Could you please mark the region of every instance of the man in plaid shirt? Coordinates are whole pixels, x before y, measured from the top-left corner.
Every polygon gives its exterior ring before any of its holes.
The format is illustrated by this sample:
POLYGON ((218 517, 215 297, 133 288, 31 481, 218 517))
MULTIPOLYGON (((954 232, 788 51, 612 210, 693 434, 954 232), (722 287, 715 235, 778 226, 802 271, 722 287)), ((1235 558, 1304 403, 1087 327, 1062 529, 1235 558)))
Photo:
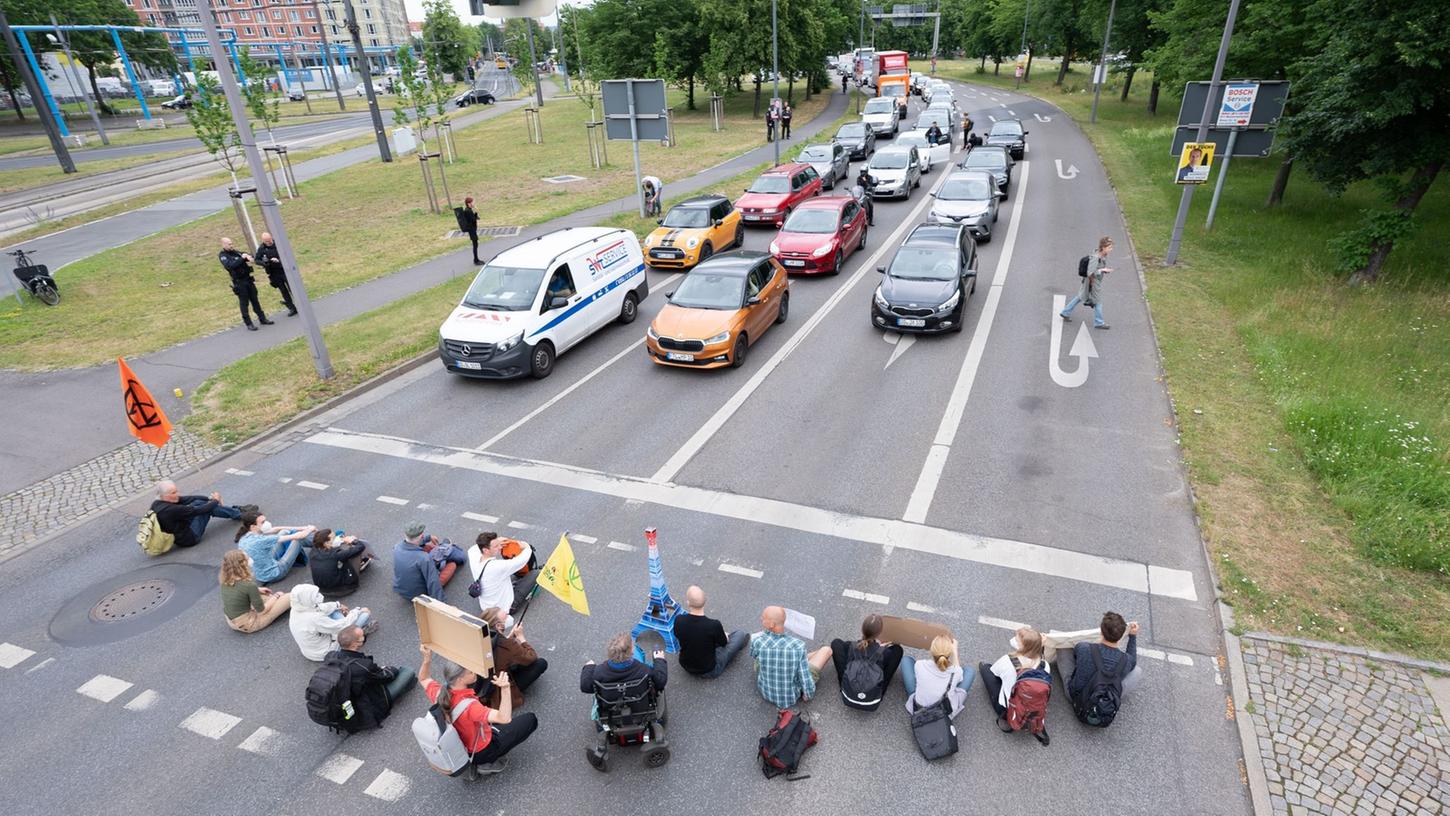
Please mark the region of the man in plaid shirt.
POLYGON ((765 631, 752 637, 750 653, 755 662, 758 688, 766 700, 782 709, 791 708, 800 698, 809 699, 813 695, 822 669, 831 656, 830 647, 824 647, 809 655, 802 640, 784 632, 785 610, 779 606, 769 606, 762 613, 762 621, 765 631))

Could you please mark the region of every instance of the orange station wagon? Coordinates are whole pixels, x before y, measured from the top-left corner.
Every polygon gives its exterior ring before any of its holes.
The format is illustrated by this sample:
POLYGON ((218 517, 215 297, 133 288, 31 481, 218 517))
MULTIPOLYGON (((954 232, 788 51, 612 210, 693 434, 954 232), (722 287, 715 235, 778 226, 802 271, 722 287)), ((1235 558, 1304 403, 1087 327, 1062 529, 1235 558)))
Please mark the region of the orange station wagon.
POLYGON ((703 262, 687 273, 647 331, 646 348, 651 360, 658 364, 697 368, 739 367, 745 360, 749 349, 771 326, 786 321, 789 308, 789 281, 785 269, 770 255, 756 251, 736 251, 717 255, 703 262))

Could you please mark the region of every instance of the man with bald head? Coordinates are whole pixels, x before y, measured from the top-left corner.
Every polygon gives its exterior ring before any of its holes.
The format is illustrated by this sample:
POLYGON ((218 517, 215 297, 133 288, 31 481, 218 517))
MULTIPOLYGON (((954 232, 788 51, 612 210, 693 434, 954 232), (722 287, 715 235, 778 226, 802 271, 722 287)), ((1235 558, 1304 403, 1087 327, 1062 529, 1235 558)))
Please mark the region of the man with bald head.
POLYGON ((702 588, 693 584, 686 590, 685 603, 688 614, 676 616, 674 623, 674 633, 680 645, 679 662, 682 669, 691 674, 708 679, 718 677, 749 641, 749 635, 737 629, 727 637, 721 623, 704 615, 706 599, 702 588))
POLYGON ((237 298, 245 326, 251 331, 256 331, 257 327, 252 321, 249 308, 254 311, 260 323, 266 325, 274 324, 265 315, 259 302, 252 269, 253 256, 239 251, 235 248, 231 239, 225 237, 220 240, 222 248, 218 255, 219 261, 230 277, 232 290, 237 298))
POLYGON ((755 662, 758 687, 764 698, 782 710, 789 708, 802 699, 809 699, 814 693, 822 668, 831 658, 830 647, 824 647, 809 655, 803 641, 785 632, 786 611, 782 606, 769 606, 764 609, 761 619, 765 631, 756 634, 751 640, 750 653, 755 662))
POLYGON ((156 484, 156 499, 149 508, 156 514, 158 523, 163 531, 175 536, 175 547, 191 547, 199 543, 211 517, 239 520, 241 513, 240 508, 223 504, 219 493, 214 492, 209 496, 181 495, 174 481, 164 480, 156 484))

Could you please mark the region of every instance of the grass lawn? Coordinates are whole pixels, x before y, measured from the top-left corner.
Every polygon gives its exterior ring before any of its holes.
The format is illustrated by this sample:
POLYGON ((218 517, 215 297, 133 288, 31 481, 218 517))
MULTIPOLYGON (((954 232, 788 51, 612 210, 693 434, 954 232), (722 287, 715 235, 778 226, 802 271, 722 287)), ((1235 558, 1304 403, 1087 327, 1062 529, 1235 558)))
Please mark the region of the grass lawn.
POLYGON ((77 173, 65 174, 56 163, 42 167, 6 170, 0 177, 0 194, 11 193, 43 185, 144 165, 194 153, 193 149, 158 153, 148 155, 76 163, 77 173))
MULTIPOLYGON (((0 367, 43 369, 100 363, 119 355, 147 352, 224 328, 236 322, 235 305, 215 256, 219 237, 238 232, 234 216, 226 211, 66 266, 58 275, 66 296, 60 309, 28 305, 0 315, 0 367), (164 314, 167 319, 138 321, 137 314, 164 314)), ((389 165, 374 162, 355 166, 303 184, 303 198, 283 202, 282 211, 313 297, 320 297, 458 248, 459 241, 444 236, 456 226, 451 212, 435 215, 427 211, 418 162, 409 158, 389 165)), ((556 100, 543 108, 544 145, 528 145, 522 112, 516 111, 460 131, 454 137, 461 159, 447 170, 454 203, 473 194, 487 225, 528 225, 630 194, 634 171, 622 143, 612 144, 611 165, 601 171, 590 168, 583 124, 589 110, 578 100, 556 100), (585 180, 557 186, 540 179, 567 173, 585 180)), ((668 182, 692 174, 762 142, 763 132, 751 118, 750 95, 741 93, 727 104, 727 129, 713 133, 706 108, 691 113, 677 108, 677 146, 641 145, 643 168, 668 182)), ((796 106, 801 121, 808 121, 825 105, 826 96, 796 106)))
MULTIPOLYGON (((1239 625, 1299 636, 1369 645, 1445 660, 1450 652, 1450 507, 1450 248, 1441 238, 1450 228, 1450 192, 1443 183, 1431 189, 1418 211, 1415 235, 1397 246, 1379 285, 1352 289, 1335 266, 1328 242, 1357 223, 1363 210, 1382 206, 1372 185, 1358 185, 1336 199, 1296 169, 1281 208, 1263 206, 1279 159, 1233 161, 1213 232, 1202 229, 1211 191, 1196 194, 1178 266, 1161 266, 1179 197, 1166 150, 1180 101, 1165 89, 1156 118, 1145 112, 1150 77, 1138 76, 1127 103, 1119 102, 1117 87, 1104 88, 1097 126, 1086 124, 1091 102, 1085 67, 1070 73, 1065 91, 1051 87, 1056 65, 1039 59, 1024 90, 1059 105, 1078 122, 1103 156, 1148 278, 1150 300, 1205 533, 1227 601, 1234 605, 1239 625)), ((975 74, 975 63, 950 66, 955 78, 1012 88, 1013 77, 975 74)))

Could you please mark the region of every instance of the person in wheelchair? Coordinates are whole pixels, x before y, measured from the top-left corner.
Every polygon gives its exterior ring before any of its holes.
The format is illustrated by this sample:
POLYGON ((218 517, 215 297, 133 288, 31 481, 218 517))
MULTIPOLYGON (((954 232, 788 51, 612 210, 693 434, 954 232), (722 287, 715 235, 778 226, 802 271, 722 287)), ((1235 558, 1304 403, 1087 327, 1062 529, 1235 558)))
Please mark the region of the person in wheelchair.
POLYGON ((654 651, 652 667, 634 659, 630 635, 620 632, 610 640, 607 649, 607 662, 601 665, 589 660, 581 669, 580 690, 594 697, 594 715, 598 737, 596 745, 586 750, 587 759, 597 769, 605 772, 607 752, 612 742, 620 745, 643 744, 647 763, 655 768, 668 761, 669 753, 664 738, 664 726, 667 715, 664 692, 668 674, 664 651, 654 651))

